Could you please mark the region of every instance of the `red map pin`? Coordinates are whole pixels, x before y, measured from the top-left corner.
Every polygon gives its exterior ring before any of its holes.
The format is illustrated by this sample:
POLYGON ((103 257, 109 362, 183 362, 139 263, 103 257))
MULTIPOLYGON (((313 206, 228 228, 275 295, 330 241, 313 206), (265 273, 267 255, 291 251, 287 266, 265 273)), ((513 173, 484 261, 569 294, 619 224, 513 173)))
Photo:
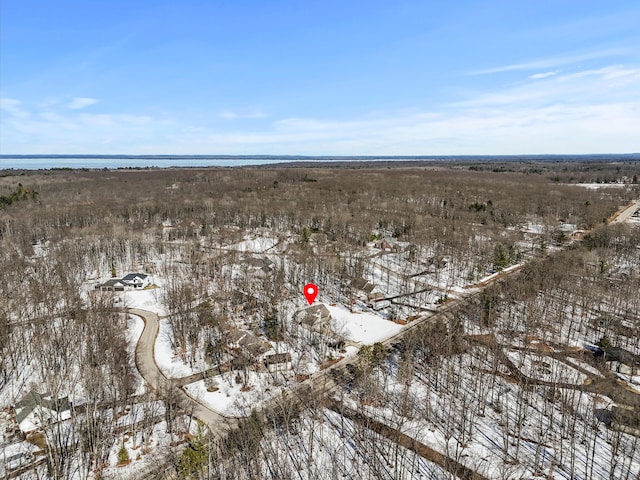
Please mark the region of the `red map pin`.
POLYGON ((305 284, 303 291, 304 294, 307 300, 310 305, 313 304, 314 301, 317 296, 318 292, 318 287, 314 284, 310 283, 306 285, 305 284))

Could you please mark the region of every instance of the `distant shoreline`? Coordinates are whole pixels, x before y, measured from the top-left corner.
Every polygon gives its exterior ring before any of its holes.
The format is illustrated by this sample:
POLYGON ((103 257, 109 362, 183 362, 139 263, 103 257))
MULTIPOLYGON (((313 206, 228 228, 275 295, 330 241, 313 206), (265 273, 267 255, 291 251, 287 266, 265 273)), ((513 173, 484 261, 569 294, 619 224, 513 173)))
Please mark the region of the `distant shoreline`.
POLYGON ((623 154, 537 155, 480 155, 436 156, 323 156, 261 155, 238 156, 234 155, 5 155, 0 155, 0 170, 12 169, 17 170, 82 169, 171 168, 237 167, 242 166, 265 167, 298 167, 345 166, 356 164, 361 167, 371 163, 377 166, 418 166, 422 164, 436 162, 563 162, 578 161, 631 162, 640 161, 640 153, 623 154))

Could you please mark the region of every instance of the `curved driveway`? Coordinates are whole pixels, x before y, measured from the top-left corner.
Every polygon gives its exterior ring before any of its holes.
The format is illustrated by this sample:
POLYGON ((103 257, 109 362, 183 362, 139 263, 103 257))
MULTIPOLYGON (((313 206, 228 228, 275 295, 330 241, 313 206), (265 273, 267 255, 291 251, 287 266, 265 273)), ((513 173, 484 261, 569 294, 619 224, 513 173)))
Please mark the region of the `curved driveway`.
POLYGON ((159 316, 153 312, 136 308, 128 308, 127 313, 140 317, 144 322, 144 327, 135 349, 135 362, 140 373, 146 382, 155 390, 159 392, 170 392, 177 400, 177 404, 188 413, 205 423, 213 434, 218 437, 228 430, 233 421, 233 417, 226 417, 206 406, 186 393, 183 389, 177 386, 161 372, 154 358, 154 348, 159 329, 159 316))

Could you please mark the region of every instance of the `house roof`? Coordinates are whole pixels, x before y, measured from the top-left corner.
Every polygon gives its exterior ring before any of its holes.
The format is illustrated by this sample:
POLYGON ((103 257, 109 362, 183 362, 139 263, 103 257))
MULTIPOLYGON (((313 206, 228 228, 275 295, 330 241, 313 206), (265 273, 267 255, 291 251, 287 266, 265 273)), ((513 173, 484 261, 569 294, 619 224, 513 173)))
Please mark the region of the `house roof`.
POLYGON ((265 356, 264 361, 266 365, 280 364, 290 362, 291 360, 291 355, 288 351, 284 353, 273 354, 265 356))
POLYGON ((235 330, 229 334, 229 339, 232 343, 236 343, 240 347, 248 350, 254 354, 259 354, 265 352, 267 349, 264 344, 264 341, 249 332, 241 330, 235 330))
POLYGON ((324 323, 328 322, 331 318, 331 314, 327 308, 324 304, 320 304, 298 311, 298 317, 299 321, 309 326, 313 327, 318 325, 324 323))
POLYGON ((56 400, 48 394, 41 394, 33 390, 28 393, 19 401, 15 404, 16 418, 17 422, 20 423, 37 407, 41 407, 58 412, 62 412, 70 409, 70 404, 67 396, 56 400))
POLYGON ((117 279, 113 278, 115 279, 110 279, 99 285, 99 286, 104 287, 124 286, 124 283, 119 279, 117 279))
POLYGON ((617 347, 609 347, 603 349, 606 359, 612 361, 617 361, 626 365, 631 366, 640 364, 640 357, 632 352, 623 348, 617 347))
POLYGON ((370 293, 376 288, 375 284, 371 283, 371 282, 363 278, 357 278, 352 282, 352 286, 359 290, 363 291, 365 293, 370 293))
POLYGON ((268 270, 272 268, 274 262, 269 259, 264 257, 247 257, 242 261, 247 265, 268 270))
POLYGON ((399 242, 396 238, 392 237, 384 237, 381 241, 381 243, 384 242, 388 244, 393 247, 399 244, 399 242))
POLYGON ((147 278, 148 276, 147 274, 141 273, 131 273, 129 274, 128 274, 122 278, 122 281, 127 282, 131 282, 136 280, 137 279, 143 280, 147 278))

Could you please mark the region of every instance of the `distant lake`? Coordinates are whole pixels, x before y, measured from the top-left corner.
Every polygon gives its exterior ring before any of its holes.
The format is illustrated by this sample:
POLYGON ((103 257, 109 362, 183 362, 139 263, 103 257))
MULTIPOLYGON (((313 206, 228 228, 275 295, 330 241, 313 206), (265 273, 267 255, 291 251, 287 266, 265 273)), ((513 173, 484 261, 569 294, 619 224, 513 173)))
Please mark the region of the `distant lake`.
POLYGON ((247 165, 260 165, 292 161, 290 160, 281 160, 276 158, 266 159, 239 158, 233 159, 205 158, 168 158, 140 157, 134 158, 126 157, 30 157, 0 157, 0 169, 27 169, 31 170, 59 168, 84 168, 99 169, 106 168, 110 169, 123 168, 136 168, 155 167, 166 168, 175 166, 180 167, 238 166, 247 165))

